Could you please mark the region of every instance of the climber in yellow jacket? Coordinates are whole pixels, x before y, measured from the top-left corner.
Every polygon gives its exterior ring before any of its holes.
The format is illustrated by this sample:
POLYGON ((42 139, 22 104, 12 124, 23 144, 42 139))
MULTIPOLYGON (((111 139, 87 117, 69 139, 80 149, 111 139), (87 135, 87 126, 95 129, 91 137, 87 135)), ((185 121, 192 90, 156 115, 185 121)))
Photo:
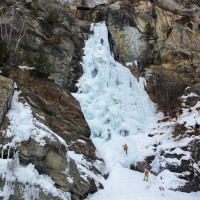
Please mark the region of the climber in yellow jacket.
POLYGON ((144 181, 148 181, 148 178, 149 174, 148 170, 145 170, 145 172, 144 181))

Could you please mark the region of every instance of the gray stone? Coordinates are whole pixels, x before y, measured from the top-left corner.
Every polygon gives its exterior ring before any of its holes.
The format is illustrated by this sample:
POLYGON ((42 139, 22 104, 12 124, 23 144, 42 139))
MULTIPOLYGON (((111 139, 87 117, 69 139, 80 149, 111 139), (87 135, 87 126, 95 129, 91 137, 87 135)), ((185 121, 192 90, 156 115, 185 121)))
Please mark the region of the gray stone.
POLYGON ((12 80, 4 77, 0 75, 0 125, 2 122, 2 120, 4 116, 7 112, 10 106, 12 96, 14 88, 14 84, 12 80))

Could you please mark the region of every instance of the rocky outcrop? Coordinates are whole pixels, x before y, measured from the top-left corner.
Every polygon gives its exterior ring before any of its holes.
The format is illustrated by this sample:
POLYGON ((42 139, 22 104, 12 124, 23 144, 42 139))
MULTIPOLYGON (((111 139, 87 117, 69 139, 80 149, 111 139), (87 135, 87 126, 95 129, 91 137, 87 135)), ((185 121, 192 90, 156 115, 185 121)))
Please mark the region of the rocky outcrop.
MULTIPOLYGON (((69 92, 76 92, 78 88, 75 85, 76 81, 82 74, 82 68, 80 64, 82 53, 82 47, 89 31, 89 22, 77 19, 75 19, 73 14, 69 7, 59 4, 57 0, 50 0, 28 1, 21 0, 17 1, 4 1, 0 3, 1 7, 4 11, 4 15, 0 16, 4 24, 2 27, 2 37, 0 43, 0 69, 3 76, 9 77, 16 82, 18 88, 21 92, 18 101, 25 105, 31 106, 33 117, 48 127, 66 142, 68 150, 57 137, 50 138, 44 137, 44 143, 42 146, 33 136, 25 141, 16 143, 14 147, 9 147, 14 137, 5 137, 2 133, 0 138, 1 146, 1 157, 5 159, 10 159, 18 152, 21 166, 28 166, 32 163, 39 174, 49 176, 55 183, 55 189, 71 193, 73 199, 83 199, 90 193, 97 191, 97 188, 102 188, 100 181, 99 176, 104 176, 106 172, 103 161, 96 156, 96 150, 90 138, 90 130, 80 108, 79 104, 69 92)), ((2 118, 7 111, 12 93, 12 89, 8 92, 3 89, 4 101, 2 104, 3 114, 0 118, 2 121, 0 132, 5 134, 7 129, 10 125, 7 117, 2 118)), ((9 79, 4 78, 6 83, 0 84, 0 94, 2 86, 10 87, 9 79)), ((19 199, 20 193, 15 186, 16 195, 10 196, 10 198, 19 199)), ((48 198, 46 193, 40 195, 36 198, 48 198)), ((22 184, 17 179, 10 185, 22 184)))
MULTIPOLYGON (((40 174, 44 174, 49 176, 55 183, 58 188, 65 192, 71 192, 73 199, 79 199, 85 196, 89 193, 96 192, 97 188, 92 179, 85 180, 84 178, 80 176, 81 172, 79 171, 75 162, 72 158, 66 159, 67 155, 65 146, 63 146, 55 137, 53 141, 48 139, 45 140, 46 144, 45 146, 42 146, 37 142, 32 139, 28 141, 22 142, 17 149, 19 152, 20 162, 26 165, 30 163, 34 164, 36 169, 40 174), (68 181, 71 179, 72 181, 68 181), (91 182, 87 181, 90 180, 91 182), (67 169, 67 174, 66 172, 67 169)), ((94 169, 95 171, 95 166, 94 169)))
POLYGON ((73 141, 78 139, 82 139, 89 138, 90 134, 90 130, 86 121, 83 115, 80 107, 78 103, 66 89, 59 85, 46 78, 41 79, 41 78, 36 76, 32 76, 28 70, 24 70, 18 69, 19 70, 11 69, 9 77, 16 81, 19 88, 22 92, 21 96, 20 101, 24 102, 27 101, 32 108, 34 116, 40 121, 47 125, 55 132, 59 135, 69 144, 73 141), (39 116, 35 114, 38 112, 39 116), (29 80, 27 83, 27 79, 29 80))
MULTIPOLYGON (((79 24, 79 20, 75 19, 69 8, 60 4, 55 0, 44 0, 27 2, 23 0, 21 0, 16 3, 2 3, 1 7, 5 11, 3 20, 10 19, 13 15, 13 22, 11 19, 7 24, 5 30, 3 30, 3 36, 2 47, 5 52, 10 52, 6 58, 4 55, 4 63, 11 64, 15 66, 21 65, 22 66, 34 67, 38 75, 45 75, 57 82, 67 87, 71 86, 82 74, 82 68, 79 62, 80 62, 82 54, 81 49, 84 45, 85 33, 86 30, 87 32, 88 24, 79 24), (6 34, 6 31, 10 30, 10 26, 12 28, 10 40, 6 34), (7 46, 7 50, 5 46, 7 46)), ((4 67, 2 70, 4 74, 4 67)))
POLYGON ((2 120, 4 116, 7 112, 10 106, 12 94, 13 94, 14 86, 14 84, 12 80, 4 77, 2 76, 0 76, 0 126, 2 121, 2 120))
MULTIPOLYGON (((82 155, 83 164, 85 169, 84 172, 80 171, 80 167, 69 154, 69 161, 66 156, 67 151, 65 147, 55 136, 53 140, 45 137, 45 145, 42 145, 33 139, 19 143, 15 149, 5 150, 4 149, 4 158, 12 157, 14 153, 13 150, 19 152, 20 164, 27 165, 31 162, 40 174, 45 174, 52 178, 58 188, 66 192, 71 192, 73 199, 80 199, 97 190, 98 185, 102 187, 101 183, 93 179, 96 176, 100 175, 104 176, 104 172, 99 169, 105 166, 104 165, 101 159, 96 156, 96 151, 94 146, 90 139, 90 130, 85 120, 78 103, 67 90, 55 83, 47 79, 42 79, 32 75, 28 70, 17 69, 12 69, 9 73, 9 77, 15 80, 21 92, 22 92, 19 97, 19 101, 23 103, 27 102, 32 107, 32 111, 35 118, 47 126, 61 137, 68 144, 68 150, 74 154, 82 155), (95 174, 93 178, 86 174, 87 170, 95 174), (68 169, 68 173, 62 174, 68 169), (85 175, 88 178, 81 178, 85 175), (73 178, 72 182, 68 181, 73 178)), ((3 145, 8 144, 10 139, 1 137, 1 144, 3 145)), ((8 121, 4 120, 2 127, 2 133, 3 131, 3 127, 8 127, 8 121)))
POLYGON ((40 174, 45 174, 52 178, 52 179, 60 190, 67 192, 70 192, 80 196, 84 195, 85 191, 84 189, 89 190, 90 184, 82 178, 81 178, 76 165, 72 159, 67 163, 66 156, 66 147, 61 144, 55 137, 53 141, 46 138, 46 145, 44 146, 39 145, 39 143, 32 139, 28 141, 22 142, 17 149, 19 152, 20 162, 27 165, 30 163, 34 164, 36 168, 40 174), (67 179, 73 177, 73 183, 70 183, 67 179), (65 173, 66 169, 68 169, 68 173, 65 173), (82 184, 80 185, 80 181, 82 184))

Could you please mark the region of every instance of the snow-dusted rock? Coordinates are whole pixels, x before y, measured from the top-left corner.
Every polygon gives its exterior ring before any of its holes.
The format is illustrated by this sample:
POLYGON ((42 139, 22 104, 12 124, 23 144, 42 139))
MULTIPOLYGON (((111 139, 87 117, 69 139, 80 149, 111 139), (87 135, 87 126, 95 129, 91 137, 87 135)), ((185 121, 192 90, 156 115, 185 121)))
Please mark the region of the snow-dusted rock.
MULTIPOLYGON (((46 79, 42 80, 35 77, 31 77, 27 70, 20 69, 12 75, 20 87, 21 92, 15 91, 12 101, 11 108, 7 115, 9 121, 3 123, 2 132, 0 139, 1 143, 1 149, 0 153, 1 157, 0 162, 12 158, 14 154, 18 151, 20 164, 27 166, 33 164, 39 175, 48 175, 53 181, 55 186, 55 190, 59 188, 64 192, 71 192, 73 199, 80 199, 90 193, 96 192, 98 188, 102 187, 103 176, 107 173, 106 170, 101 170, 105 167, 102 160, 98 158, 94 144, 90 141, 90 131, 88 126, 81 111, 78 103, 67 90, 55 83, 46 79)), ((11 185, 17 184, 15 180, 11 185)), ((37 183, 31 183, 34 185, 37 183)))

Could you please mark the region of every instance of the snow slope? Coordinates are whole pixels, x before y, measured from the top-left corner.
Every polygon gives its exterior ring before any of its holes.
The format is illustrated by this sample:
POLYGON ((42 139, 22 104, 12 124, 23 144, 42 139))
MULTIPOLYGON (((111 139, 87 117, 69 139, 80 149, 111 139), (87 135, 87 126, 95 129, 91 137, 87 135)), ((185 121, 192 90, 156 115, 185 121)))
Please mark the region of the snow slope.
POLYGON ((166 190, 161 181, 157 180, 157 178, 151 176, 149 182, 142 182, 143 176, 144 175, 140 173, 135 171, 130 171, 130 170, 119 165, 116 165, 112 170, 110 176, 104 185, 104 189, 99 191, 95 194, 88 197, 87 199, 90 200, 162 200, 160 199, 167 200, 195 200, 199 199, 200 195, 199 193, 189 193, 173 192, 169 190, 166 190), (159 187, 163 187, 165 190, 163 191, 160 190, 159 187))
MULTIPOLYGON (((179 200, 190 199, 200 199, 200 193, 192 193, 188 194, 179 192, 170 191, 169 189, 174 189, 184 184, 186 182, 178 178, 166 169, 156 177, 151 174, 149 183, 143 182, 143 174, 130 170, 130 164, 138 161, 142 161, 145 156, 155 154, 152 144, 159 143, 159 150, 179 145, 180 147, 188 144, 188 140, 182 141, 178 144, 172 140, 171 133, 175 122, 170 122, 163 124, 157 122, 162 115, 161 113, 156 113, 155 105, 151 102, 144 88, 145 81, 142 79, 137 80, 130 72, 127 68, 116 62, 110 52, 107 28, 104 22, 97 24, 92 24, 91 29, 94 33, 85 43, 83 62, 82 64, 84 72, 77 85, 79 88, 78 93, 72 95, 79 101, 83 112, 92 132, 91 138, 97 149, 97 154, 102 156, 108 168, 110 175, 104 184, 105 188, 90 196, 87 200, 120 200, 124 199, 128 200, 139 199, 156 199, 175 199, 179 200), (127 156, 122 147, 126 143, 129 147, 127 156), (159 188, 161 185, 165 189, 163 196, 159 188), (159 134, 155 137, 148 137, 148 133, 155 134, 159 134), (104 40, 103 46, 100 41, 101 38, 105 39, 104 40)), ((155 171, 158 170, 160 164, 159 162, 160 156, 158 151, 155 158, 153 167, 155 171)))

